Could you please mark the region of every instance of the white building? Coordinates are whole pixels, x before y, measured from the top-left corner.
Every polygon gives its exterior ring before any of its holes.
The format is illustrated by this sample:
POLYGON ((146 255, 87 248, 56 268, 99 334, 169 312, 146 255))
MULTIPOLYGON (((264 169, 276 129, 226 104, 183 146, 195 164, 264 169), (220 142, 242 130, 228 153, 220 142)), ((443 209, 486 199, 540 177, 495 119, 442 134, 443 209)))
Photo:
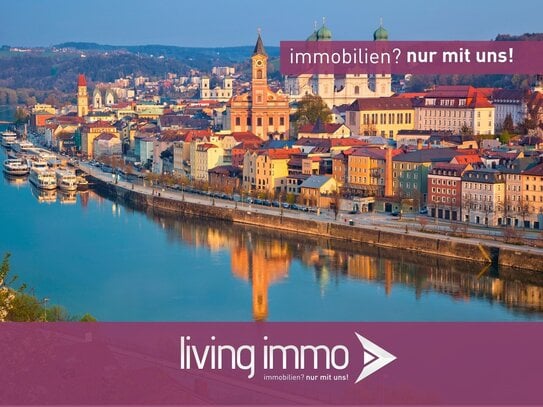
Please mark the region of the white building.
POLYGON ((467 171, 462 175, 462 210, 463 220, 466 222, 491 226, 497 226, 503 224, 503 206, 506 198, 505 179, 504 175, 499 171, 487 168, 467 171))
MULTIPOLYGON (((332 74, 319 74, 315 75, 305 74, 294 76, 287 76, 285 79, 285 92, 291 101, 297 101, 308 95, 319 95, 330 108, 346 104, 351 104, 356 98, 377 97, 384 97, 393 95, 391 87, 391 75, 387 74, 378 75, 356 74, 339 75, 335 76, 332 74)), ((332 37, 332 33, 323 23, 322 27, 311 34, 306 41, 331 41, 332 37)), ((388 32, 381 26, 374 32, 373 39, 376 41, 384 41, 388 40, 388 32)))
POLYGON ((210 79, 207 77, 202 77, 200 85, 200 99, 214 100, 226 102, 232 97, 233 87, 233 79, 228 77, 224 77, 222 87, 217 86, 212 89, 210 87, 210 79))
POLYGON ((477 89, 470 86, 438 86, 433 90, 428 92, 415 105, 415 130, 427 130, 450 131, 458 133, 466 126, 473 135, 483 135, 494 134, 495 124, 494 107, 483 93, 477 89))

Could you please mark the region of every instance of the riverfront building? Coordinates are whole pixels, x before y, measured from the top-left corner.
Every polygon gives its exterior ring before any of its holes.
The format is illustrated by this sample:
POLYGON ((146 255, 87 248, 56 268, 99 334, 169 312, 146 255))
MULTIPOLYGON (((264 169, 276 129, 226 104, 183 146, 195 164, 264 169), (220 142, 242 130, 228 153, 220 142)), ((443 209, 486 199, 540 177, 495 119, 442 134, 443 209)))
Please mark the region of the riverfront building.
MULTIPOLYGON (((349 74, 340 76, 331 74, 301 74, 303 75, 287 76, 285 80, 285 90, 291 101, 296 101, 300 100, 307 95, 319 95, 328 106, 329 108, 346 104, 350 104, 358 98, 387 97, 392 95, 392 82, 390 74, 369 75, 365 74, 349 74)), ((307 38, 307 41, 332 41, 332 34, 323 21, 322 25, 319 29, 315 28, 314 32, 307 38)), ((379 28, 374 32, 373 37, 375 41, 388 41, 388 33, 381 24, 379 28)))
POLYGON ((226 112, 226 122, 232 132, 245 132, 250 131, 263 140, 284 138, 288 136, 290 110, 288 97, 280 91, 275 92, 270 89, 267 82, 267 69, 268 57, 259 33, 251 60, 252 70, 251 88, 250 92, 235 96, 228 102, 226 112))
POLYGON ((462 200, 464 222, 493 226, 497 226, 502 224, 503 214, 503 207, 505 200, 505 177, 500 171, 486 168, 467 171, 462 175, 462 200))

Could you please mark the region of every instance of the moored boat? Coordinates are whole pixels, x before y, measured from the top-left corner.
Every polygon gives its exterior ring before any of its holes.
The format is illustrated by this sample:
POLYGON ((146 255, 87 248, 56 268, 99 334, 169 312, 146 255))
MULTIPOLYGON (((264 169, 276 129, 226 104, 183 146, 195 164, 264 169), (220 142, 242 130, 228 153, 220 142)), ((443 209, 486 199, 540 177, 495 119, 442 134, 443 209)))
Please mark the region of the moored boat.
POLYGON ((78 183, 77 186, 77 190, 80 191, 87 191, 89 187, 89 183, 85 177, 83 176, 78 176, 77 179, 78 183))
POLYGON ((76 176, 74 171, 69 170, 65 169, 57 169, 55 173, 56 175, 57 186, 63 191, 76 191, 78 187, 78 180, 76 176))
POLYGON ((30 142, 25 140, 21 140, 12 144, 11 147, 15 152, 20 153, 29 153, 34 147, 34 145, 30 142))
POLYGON ((13 159, 9 158, 3 162, 3 171, 7 174, 11 176, 21 176, 28 175, 30 171, 30 167, 25 160, 17 158, 13 159))
POLYGON ((2 136, 1 142, 2 146, 8 149, 12 148, 13 144, 17 142, 17 134, 11 131, 4 131, 6 132, 2 132, 1 136, 2 136))
POLYGON ((33 185, 40 189, 49 190, 56 189, 57 185, 55 172, 51 170, 47 167, 47 163, 40 161, 30 161, 31 165, 29 180, 33 185))

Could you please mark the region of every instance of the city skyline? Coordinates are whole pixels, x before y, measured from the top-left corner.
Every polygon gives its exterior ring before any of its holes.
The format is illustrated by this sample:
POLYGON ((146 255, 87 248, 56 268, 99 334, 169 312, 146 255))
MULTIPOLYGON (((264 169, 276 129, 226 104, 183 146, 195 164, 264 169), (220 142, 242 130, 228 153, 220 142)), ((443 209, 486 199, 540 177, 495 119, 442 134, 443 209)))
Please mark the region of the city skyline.
POLYGON ((528 1, 522 8, 500 8, 493 2, 486 0, 474 3, 460 0, 451 8, 450 3, 415 0, 406 5, 402 2, 388 0, 373 4, 343 0, 336 1, 333 8, 325 4, 316 4, 303 0, 292 4, 284 0, 255 5, 243 0, 234 0, 225 5, 216 1, 206 8, 199 4, 164 0, 151 7, 148 3, 141 0, 131 1, 129 7, 123 2, 94 1, 90 8, 83 3, 54 0, 43 2, 35 0, 11 1, 2 5, 4 20, 0 26, 0 44, 15 46, 49 46, 65 42, 92 42, 115 45, 136 45, 155 44, 194 47, 219 47, 251 45, 259 27, 267 45, 279 45, 280 40, 302 40, 312 33, 315 20, 320 27, 323 16, 335 39, 350 40, 368 40, 382 18, 384 26, 389 30, 391 39, 402 40, 491 40, 498 34, 520 34, 539 31, 540 23, 537 14, 527 12, 538 7, 535 0, 528 1))

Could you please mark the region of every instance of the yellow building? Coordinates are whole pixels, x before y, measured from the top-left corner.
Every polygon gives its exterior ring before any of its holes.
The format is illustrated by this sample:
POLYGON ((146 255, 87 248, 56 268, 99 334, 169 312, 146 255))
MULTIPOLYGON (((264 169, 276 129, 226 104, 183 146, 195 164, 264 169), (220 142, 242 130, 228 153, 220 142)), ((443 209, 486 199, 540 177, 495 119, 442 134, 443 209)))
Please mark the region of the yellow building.
POLYGON ((209 182, 209 170, 223 164, 224 149, 212 143, 201 143, 196 146, 194 155, 194 159, 191 163, 191 178, 194 180, 209 182))
POLYGON ((520 214, 523 219, 524 227, 527 227, 537 229, 543 229, 543 162, 521 173, 522 175, 522 195, 520 205, 520 214))
POLYGON ((290 110, 288 97, 280 91, 274 93, 267 85, 267 69, 268 57, 259 34, 252 58, 252 68, 251 91, 234 97, 228 102, 226 113, 226 124, 232 132, 245 132, 250 131, 262 139, 279 138, 288 135, 290 110))
POLYGON ((391 157, 398 154, 398 150, 393 151, 386 149, 367 147, 353 149, 347 156, 347 168, 344 189, 349 191, 355 195, 370 196, 385 196, 386 177, 387 173, 386 167, 387 161, 387 152, 389 152, 391 157))
POLYGON ((98 121, 99 122, 89 123, 82 127, 81 132, 81 151, 83 155, 89 158, 94 158, 94 153, 93 149, 94 141, 99 135, 103 133, 107 133, 111 134, 120 139, 120 136, 116 128, 108 122, 98 121))
POLYGON ((243 188, 248 191, 265 191, 273 193, 280 193, 286 190, 288 171, 288 162, 293 154, 300 154, 300 149, 266 149, 268 150, 247 151, 244 157, 243 170, 243 188))
POLYGON ((346 123, 354 135, 378 136, 395 139, 400 130, 411 130, 415 128, 415 112, 412 100, 407 98, 389 97, 383 97, 379 98, 370 98, 358 99, 350 105, 346 112, 346 123))

